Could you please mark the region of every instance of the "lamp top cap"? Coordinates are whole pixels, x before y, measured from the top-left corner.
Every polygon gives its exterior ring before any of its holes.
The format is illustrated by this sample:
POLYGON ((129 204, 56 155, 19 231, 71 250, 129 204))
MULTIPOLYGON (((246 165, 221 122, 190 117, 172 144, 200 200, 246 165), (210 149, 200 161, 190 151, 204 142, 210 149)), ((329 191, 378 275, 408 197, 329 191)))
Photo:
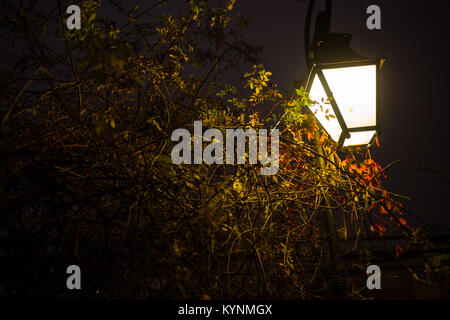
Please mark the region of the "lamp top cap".
MULTIPOLYGON (((308 56, 313 64, 324 64, 338 62, 354 61, 371 60, 375 60, 364 57, 356 53, 350 46, 351 34, 345 33, 326 33, 319 36, 314 37, 311 49, 308 56)), ((385 59, 381 59, 380 67, 382 65, 385 59)))

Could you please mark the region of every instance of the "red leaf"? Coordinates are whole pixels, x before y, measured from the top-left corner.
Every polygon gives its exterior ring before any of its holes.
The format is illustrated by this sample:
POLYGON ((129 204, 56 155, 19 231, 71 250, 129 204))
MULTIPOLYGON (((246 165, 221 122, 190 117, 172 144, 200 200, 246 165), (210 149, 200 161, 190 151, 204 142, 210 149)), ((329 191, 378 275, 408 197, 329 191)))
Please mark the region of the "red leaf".
POLYGON ((397 243, 396 248, 396 256, 398 259, 399 255, 400 255, 404 252, 404 248, 403 250, 397 243))
POLYGON ((375 141, 377 146, 380 147, 380 143, 379 142, 378 137, 379 136, 375 135, 375 141))
POLYGON ((309 131, 306 131, 308 140, 309 141, 313 139, 314 139, 314 133, 309 131))
POLYGON ((406 220, 402 218, 398 218, 398 222, 403 226, 406 226, 407 224, 406 220))
POLYGON ((386 230, 386 228, 380 223, 378 222, 376 223, 370 227, 370 230, 375 233, 377 233, 381 238, 386 230))
POLYGON ((323 143, 325 141, 326 137, 325 133, 324 135, 323 133, 319 140, 320 143, 323 143))

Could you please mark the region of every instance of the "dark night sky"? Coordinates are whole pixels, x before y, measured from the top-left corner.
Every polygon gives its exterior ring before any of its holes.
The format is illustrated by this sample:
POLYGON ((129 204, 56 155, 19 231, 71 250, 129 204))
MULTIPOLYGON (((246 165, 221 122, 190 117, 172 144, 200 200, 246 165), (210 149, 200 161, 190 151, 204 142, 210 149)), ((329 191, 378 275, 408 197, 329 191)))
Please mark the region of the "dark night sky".
MULTIPOLYGON (((397 159, 403 159, 422 166, 439 171, 449 177, 448 160, 448 123, 450 119, 449 104, 447 97, 450 68, 448 37, 449 28, 445 1, 422 2, 392 1, 334 0, 333 5, 331 27, 332 32, 352 33, 351 47, 364 57, 387 57, 381 73, 380 99, 382 135, 380 139, 381 148, 374 147, 372 157, 384 166, 397 159), (381 8, 381 30, 369 30, 366 26, 366 8, 373 3, 381 8)), ((305 77, 306 69, 303 38, 307 1, 284 0, 280 1, 238 1, 235 9, 253 18, 253 22, 246 33, 247 41, 263 45, 262 63, 273 73, 272 80, 279 83, 281 89, 293 88, 293 82, 305 77)), ((450 211, 447 205, 450 194, 450 186, 436 174, 427 171, 415 169, 414 165, 399 164, 389 169, 386 184, 389 190, 413 198, 405 203, 410 211, 440 231, 448 231, 450 224, 450 211)), ((311 32, 314 28, 315 17, 326 1, 317 0, 311 32)))
MULTIPOLYGON (((448 124, 450 117, 449 104, 447 96, 450 71, 450 55, 448 43, 449 24, 447 18, 446 1, 421 2, 399 1, 334 0, 333 4, 331 32, 352 33, 351 47, 364 57, 387 57, 381 75, 380 99, 382 135, 380 139, 381 148, 375 147, 372 153, 373 158, 384 166, 397 159, 403 159, 440 172, 449 178, 447 147, 449 139, 448 124), (381 30, 368 30, 366 26, 366 7, 376 3, 381 9, 381 30)), ((303 38, 307 1, 285 0, 277 1, 237 0, 234 10, 251 17, 253 22, 245 33, 247 42, 264 46, 261 62, 273 73, 271 80, 278 83, 278 87, 283 90, 293 89, 293 82, 306 77, 306 67, 303 38)), ((428 171, 415 169, 414 165, 400 164, 389 169, 386 185, 390 191, 412 197, 411 201, 405 203, 410 211, 440 231, 450 231, 450 211, 446 203, 450 197, 450 185, 437 175, 428 171)), ((176 14, 182 7, 187 8, 185 1, 171 0, 163 10, 176 14)), ((314 28, 315 17, 326 1, 317 0, 311 32, 314 28)), ((130 5, 143 1, 129 1, 130 5)), ((107 13, 113 20, 115 13, 107 13)))

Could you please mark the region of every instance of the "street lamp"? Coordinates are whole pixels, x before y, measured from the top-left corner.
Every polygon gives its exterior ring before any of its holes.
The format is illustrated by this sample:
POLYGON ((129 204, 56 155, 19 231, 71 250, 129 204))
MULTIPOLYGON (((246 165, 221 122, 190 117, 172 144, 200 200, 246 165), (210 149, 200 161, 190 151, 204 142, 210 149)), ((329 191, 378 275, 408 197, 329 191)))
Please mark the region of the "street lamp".
POLYGON ((331 3, 327 0, 327 11, 319 14, 316 25, 316 32, 311 46, 307 52, 308 67, 310 68, 306 89, 313 103, 308 107, 329 136, 342 147, 370 145, 375 135, 380 133, 378 117, 379 110, 378 105, 379 72, 385 59, 367 59, 355 53, 349 46, 351 34, 329 33, 331 13, 331 3))
MULTIPOLYGON (((310 0, 307 11, 305 31, 305 51, 309 74, 305 89, 313 103, 307 106, 326 132, 340 147, 367 146, 371 144, 375 135, 380 133, 378 117, 379 110, 378 105, 379 72, 385 59, 367 59, 355 53, 349 46, 351 34, 330 33, 331 9, 331 0, 326 0, 326 11, 321 11, 318 15, 315 27, 315 33, 311 45, 309 39, 311 19, 315 1, 310 0)), ((323 196, 322 200, 325 207, 324 216, 329 236, 330 252, 334 273, 332 286, 335 290, 335 298, 342 299, 346 297, 346 284, 335 218, 331 206, 331 200, 327 191, 323 185, 319 185, 323 196)), ((317 143, 318 163, 325 172, 327 157, 322 147, 317 143)), ((316 140, 320 139, 316 130, 316 140)))

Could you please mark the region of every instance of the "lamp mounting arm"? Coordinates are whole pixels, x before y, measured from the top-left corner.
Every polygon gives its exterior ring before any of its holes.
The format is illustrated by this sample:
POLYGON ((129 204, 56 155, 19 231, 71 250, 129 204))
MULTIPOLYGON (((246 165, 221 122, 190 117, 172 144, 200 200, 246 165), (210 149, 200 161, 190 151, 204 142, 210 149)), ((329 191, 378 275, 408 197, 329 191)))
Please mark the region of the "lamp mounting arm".
MULTIPOLYGON (((332 0, 326 0, 325 3, 326 6, 325 11, 320 11, 316 19, 315 28, 313 39, 313 43, 315 43, 325 35, 329 33, 331 28, 332 4, 332 0)), ((304 33, 304 44, 305 56, 307 64, 308 70, 310 70, 312 65, 312 59, 313 57, 311 49, 310 35, 310 31, 312 16, 315 4, 315 0, 310 0, 308 5, 304 33)))

